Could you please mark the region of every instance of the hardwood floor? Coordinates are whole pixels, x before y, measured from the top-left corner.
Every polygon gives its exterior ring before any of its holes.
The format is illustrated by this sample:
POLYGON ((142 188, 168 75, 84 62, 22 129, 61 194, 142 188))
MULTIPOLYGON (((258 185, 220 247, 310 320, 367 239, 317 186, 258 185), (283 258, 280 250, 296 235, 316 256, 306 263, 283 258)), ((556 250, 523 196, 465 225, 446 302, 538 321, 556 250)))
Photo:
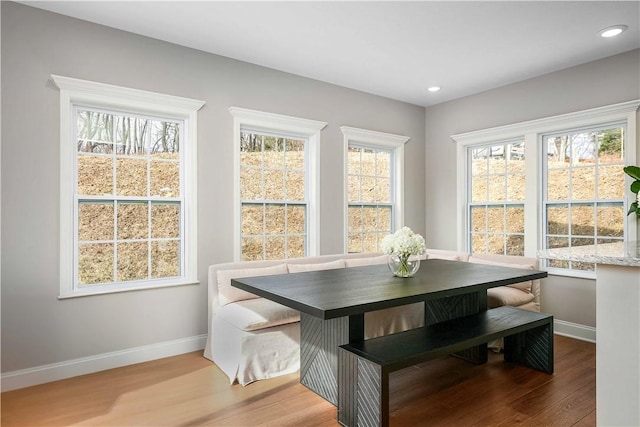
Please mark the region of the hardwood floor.
MULTIPOLYGON (((229 385, 227 377, 213 364, 197 352, 3 393, 1 426, 49 426, 72 425, 121 426, 337 426, 336 408, 298 383, 298 373, 250 384, 246 387, 229 385)), ((555 336, 555 375, 549 375, 504 362, 501 355, 491 353, 488 364, 477 366, 449 356, 394 373, 391 378, 391 426, 595 426, 595 344, 555 336)))

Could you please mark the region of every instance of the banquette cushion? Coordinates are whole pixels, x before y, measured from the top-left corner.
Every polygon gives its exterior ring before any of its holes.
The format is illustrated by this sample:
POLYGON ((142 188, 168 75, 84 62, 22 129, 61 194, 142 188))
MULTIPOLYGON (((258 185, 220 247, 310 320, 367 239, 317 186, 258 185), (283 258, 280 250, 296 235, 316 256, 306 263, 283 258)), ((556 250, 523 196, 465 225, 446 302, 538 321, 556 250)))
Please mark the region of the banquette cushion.
POLYGON ((218 297, 220 306, 224 306, 233 302, 251 299, 259 298, 258 296, 231 286, 231 279, 282 274, 288 274, 287 265, 283 263, 274 266, 258 268, 235 269, 229 270, 217 270, 218 297))
POLYGON ((437 259, 453 261, 461 261, 460 256, 453 255, 433 254, 427 254, 427 259, 437 259))
POLYGON ((361 258, 345 259, 346 267, 356 267, 374 265, 384 264, 388 262, 389 256, 387 255, 380 255, 380 256, 361 258))
POLYGON ((302 264, 288 264, 288 269, 289 273, 293 273, 308 272, 326 270, 345 268, 345 262, 342 258, 334 261, 322 263, 302 264))

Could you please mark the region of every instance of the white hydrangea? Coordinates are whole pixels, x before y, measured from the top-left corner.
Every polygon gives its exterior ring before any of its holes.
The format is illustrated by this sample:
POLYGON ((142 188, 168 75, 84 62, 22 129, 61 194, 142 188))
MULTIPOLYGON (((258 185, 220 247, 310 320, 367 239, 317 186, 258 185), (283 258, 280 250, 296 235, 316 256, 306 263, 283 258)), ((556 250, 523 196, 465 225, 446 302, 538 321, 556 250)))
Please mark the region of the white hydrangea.
POLYGON ((382 248, 384 252, 388 254, 395 253, 406 256, 413 255, 420 255, 424 253, 426 249, 426 244, 424 238, 419 234, 414 233, 410 228, 406 226, 392 234, 386 235, 382 241, 382 248))

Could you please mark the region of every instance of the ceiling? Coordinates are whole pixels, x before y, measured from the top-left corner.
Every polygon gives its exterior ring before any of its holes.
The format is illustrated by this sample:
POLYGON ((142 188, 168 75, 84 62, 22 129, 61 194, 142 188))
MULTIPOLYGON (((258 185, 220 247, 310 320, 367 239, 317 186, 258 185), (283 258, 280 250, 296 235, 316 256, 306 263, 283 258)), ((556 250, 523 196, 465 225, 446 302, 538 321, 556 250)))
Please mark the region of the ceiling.
POLYGON ((256 1, 193 1, 20 1, 24 4, 204 51, 422 106, 429 106, 627 51, 640 47, 640 1, 510 1, 500 2, 478 1, 353 1, 256 1), (598 36, 599 29, 623 23, 629 27, 622 35, 607 40, 598 36), (433 93, 426 91, 429 86, 441 86, 441 91, 433 93))

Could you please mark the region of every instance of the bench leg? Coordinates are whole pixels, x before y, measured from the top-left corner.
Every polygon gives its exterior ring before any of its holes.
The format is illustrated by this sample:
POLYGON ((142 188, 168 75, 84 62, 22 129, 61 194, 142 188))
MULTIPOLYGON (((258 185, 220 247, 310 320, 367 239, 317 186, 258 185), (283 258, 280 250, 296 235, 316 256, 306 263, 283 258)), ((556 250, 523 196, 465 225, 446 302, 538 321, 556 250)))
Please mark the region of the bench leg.
POLYGON ((339 377, 340 385, 338 389, 338 420, 340 424, 349 427, 389 427, 389 375, 381 369, 381 367, 346 350, 339 348, 339 377))
POLYGON ((504 338, 504 360, 510 362, 516 363, 550 374, 554 371, 553 323, 550 322, 544 325, 513 335, 504 338))

